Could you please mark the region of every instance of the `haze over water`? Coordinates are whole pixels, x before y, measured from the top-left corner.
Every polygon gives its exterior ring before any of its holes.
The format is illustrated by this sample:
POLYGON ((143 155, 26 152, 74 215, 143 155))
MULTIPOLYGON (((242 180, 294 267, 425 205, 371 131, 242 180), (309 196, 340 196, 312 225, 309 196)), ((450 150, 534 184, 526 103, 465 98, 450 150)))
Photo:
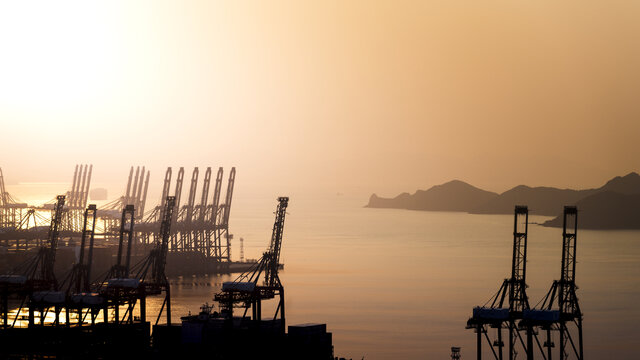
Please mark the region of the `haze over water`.
MULTIPOLYGON (((461 346, 464 359, 475 357, 475 333, 464 328, 474 306, 483 305, 498 289, 504 279, 510 275, 513 223, 512 215, 473 215, 462 213, 430 212, 363 208, 364 198, 332 195, 322 196, 292 196, 286 221, 282 257, 285 267, 281 275, 285 288, 288 325, 309 322, 327 323, 328 330, 334 333, 335 355, 361 359, 448 359, 451 346, 461 346)), ((591 358, 634 358, 636 351, 633 346, 640 334, 636 325, 640 318, 640 266, 640 231, 596 231, 578 230, 577 273, 578 294, 584 314, 585 353, 591 358)), ((528 293, 532 307, 545 295, 554 279, 560 276, 561 229, 530 225, 527 270, 528 293)), ((269 242, 276 194, 272 197, 237 198, 230 225, 234 234, 233 257, 238 258, 238 237, 244 237, 246 257, 257 257, 269 242)), ((211 302, 212 295, 222 284, 234 277, 222 277, 173 279, 174 319, 189 311, 196 313, 203 302, 211 302)), ((544 217, 530 216, 531 223, 549 219, 544 217)), ((264 311, 265 319, 270 312, 264 311)))

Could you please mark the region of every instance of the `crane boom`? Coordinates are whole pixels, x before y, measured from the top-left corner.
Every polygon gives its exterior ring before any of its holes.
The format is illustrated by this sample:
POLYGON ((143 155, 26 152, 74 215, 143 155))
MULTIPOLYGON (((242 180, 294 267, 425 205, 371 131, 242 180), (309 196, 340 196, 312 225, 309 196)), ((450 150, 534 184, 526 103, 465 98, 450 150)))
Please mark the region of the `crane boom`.
POLYGON ((59 237, 59 233, 62 217, 63 208, 65 203, 65 196, 62 195, 57 196, 57 201, 52 219, 51 221, 48 235, 50 247, 48 249, 44 248, 42 250, 47 250, 43 260, 44 260, 42 268, 42 280, 53 280, 55 283, 54 269, 55 257, 58 245, 59 237))
POLYGON ((279 197, 275 220, 273 228, 272 236, 268 254, 269 260, 266 271, 265 286, 275 286, 279 285, 278 271, 280 254, 283 235, 285 217, 289 199, 288 197, 279 197))

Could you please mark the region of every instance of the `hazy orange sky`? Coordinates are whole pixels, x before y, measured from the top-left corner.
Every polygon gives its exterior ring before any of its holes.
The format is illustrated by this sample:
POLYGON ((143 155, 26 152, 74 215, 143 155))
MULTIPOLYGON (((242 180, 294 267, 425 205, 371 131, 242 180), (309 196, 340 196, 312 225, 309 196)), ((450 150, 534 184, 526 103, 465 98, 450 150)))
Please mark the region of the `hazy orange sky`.
POLYGON ((94 181, 125 181, 129 166, 140 164, 152 168, 152 186, 159 187, 165 166, 237 166, 240 186, 270 193, 286 192, 292 188, 394 195, 458 178, 490 190, 501 191, 518 184, 582 187, 599 186, 610 177, 640 170, 640 2, 632 1, 166 1, 44 2, 8 1, 0 3, 0 163, 9 184, 28 181, 70 181, 75 163, 94 163, 94 181))

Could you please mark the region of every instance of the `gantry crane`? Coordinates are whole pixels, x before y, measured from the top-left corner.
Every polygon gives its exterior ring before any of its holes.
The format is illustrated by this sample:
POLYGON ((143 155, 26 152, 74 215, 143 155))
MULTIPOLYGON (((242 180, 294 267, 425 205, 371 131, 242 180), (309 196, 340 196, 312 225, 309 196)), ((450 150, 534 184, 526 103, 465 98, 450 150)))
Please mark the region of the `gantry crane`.
POLYGON ((477 341, 477 359, 480 360, 482 356, 482 335, 484 334, 494 356, 497 360, 502 360, 504 343, 502 339, 502 328, 507 327, 509 337, 508 342, 509 360, 515 359, 519 342, 527 353, 532 352, 532 332, 527 330, 527 340, 526 344, 516 323, 517 319, 522 319, 523 312, 530 308, 526 289, 527 238, 528 230, 528 208, 524 206, 516 206, 514 212, 514 230, 511 277, 505 280, 499 290, 484 306, 473 308, 473 316, 467 321, 467 328, 476 330, 477 341), (495 328, 497 332, 497 339, 492 343, 487 333, 487 327, 495 328), (494 351, 494 347, 498 347, 498 352, 494 351))
MULTIPOLYGON (((118 250, 115 264, 111 268, 108 273, 106 280, 101 283, 101 285, 106 284, 106 287, 101 286, 100 291, 101 295, 107 302, 105 309, 113 308, 113 322, 117 324, 123 322, 128 323, 132 323, 134 319, 133 315, 133 311, 138 301, 140 301, 140 321, 144 323, 146 312, 145 293, 139 279, 140 278, 130 277, 131 267, 131 256, 136 213, 134 205, 130 204, 125 206, 122 212, 120 224, 118 250), (122 318, 120 316, 120 306, 126 306, 126 311, 122 318), (123 263, 123 253, 125 250, 124 240, 126 240, 126 250, 123 263)), ((109 321, 107 312, 105 310, 105 321, 109 321)))
POLYGON ((44 320, 50 308, 54 306, 55 316, 54 325, 59 325, 59 313, 66 299, 66 293, 59 291, 59 285, 54 272, 55 258, 58 246, 60 230, 62 223, 62 218, 64 213, 65 195, 59 195, 54 209, 48 235, 48 246, 42 246, 39 250, 34 260, 27 268, 27 287, 30 293, 29 300, 29 326, 35 326, 35 309, 39 309, 40 313, 40 325, 44 325, 44 320))
MULTIPOLYGON (((54 266, 65 199, 65 195, 59 195, 51 219, 48 235, 48 244, 41 246, 34 257, 9 274, 0 276, 0 287, 2 291, 2 315, 4 327, 13 327, 28 297, 29 298, 30 324, 33 324, 33 307, 38 304, 42 309, 48 300, 53 300, 57 303, 64 303, 64 293, 58 293, 58 283, 54 273, 54 266), (15 319, 10 324, 8 317, 8 297, 16 293, 22 300, 15 319)), ((56 323, 57 321, 58 308, 56 308, 56 323)))
POLYGON ((78 259, 77 263, 73 265, 71 272, 68 288, 68 293, 73 293, 90 292, 90 285, 91 267, 92 263, 96 221, 97 217, 97 209, 95 204, 91 204, 85 211, 84 215, 83 228, 80 246, 78 259), (85 247, 88 247, 88 252, 85 264, 85 247), (89 242, 87 245, 87 237, 89 242))
MULTIPOLYGON (((173 216, 172 225, 173 230, 168 247, 169 252, 184 252, 193 253, 207 263, 214 267, 210 270, 226 271, 231 260, 230 242, 233 236, 229 232, 229 222, 236 172, 235 167, 231 169, 228 179, 226 195, 222 193, 224 169, 220 166, 213 185, 212 170, 209 166, 204 175, 200 203, 196 204, 196 199, 199 177, 199 168, 194 168, 189 186, 188 194, 185 194, 185 203, 180 205, 181 194, 184 181, 184 167, 179 169, 176 181, 175 189, 171 189, 172 170, 169 166, 166 172, 160 205, 144 216, 144 221, 137 229, 143 243, 150 244, 155 233, 156 225, 160 223, 160 213, 169 194, 173 193, 176 200, 176 210, 173 216), (211 202, 209 198, 211 192, 213 194, 211 202)), ((133 179, 133 168, 129 176, 133 179)))
POLYGON ((213 234, 214 238, 212 246, 211 256, 221 265, 226 260, 227 267, 230 260, 230 246, 231 234, 229 234, 229 219, 235 179, 236 170, 233 166, 229 175, 226 194, 223 204, 219 203, 221 194, 222 180, 222 168, 219 169, 218 175, 216 181, 212 209, 211 219, 213 223, 213 234))
POLYGON ((554 344, 551 331, 556 329, 559 334, 559 360, 569 359, 571 353, 578 360, 583 360, 583 342, 582 323, 583 319, 576 292, 577 287, 575 281, 576 262, 577 220, 578 212, 576 206, 564 206, 563 218, 561 274, 560 280, 555 280, 539 308, 525 311, 521 324, 530 328, 535 326, 546 332, 546 340, 544 344, 547 353, 541 348, 542 355, 547 360, 552 360, 554 344), (578 334, 576 340, 572 335, 570 325, 574 326, 578 334))
POLYGON ((175 211, 175 197, 169 195, 163 203, 163 208, 161 212, 160 230, 154 247, 142 261, 130 268, 131 247, 134 232, 133 225, 135 212, 132 205, 127 207, 123 213, 120 234, 120 240, 117 261, 110 271, 109 279, 105 282, 107 287, 101 291, 108 303, 108 307, 112 308, 114 313, 113 322, 118 323, 133 323, 135 319, 133 313, 138 301, 140 302, 139 317, 140 322, 146 322, 146 295, 159 295, 164 291, 165 297, 162 307, 159 312, 156 324, 157 324, 166 305, 167 324, 171 324, 170 285, 165 271, 167 254, 171 232, 171 226, 175 211), (124 266, 122 262, 123 240, 126 233, 127 239, 127 251, 124 266), (120 306, 127 306, 124 315, 120 316, 120 306))
POLYGON ((223 316, 232 321, 234 308, 244 308, 243 320, 249 309, 252 309, 252 320, 254 325, 258 326, 262 319, 261 308, 261 301, 279 296, 279 302, 272 321, 273 326, 284 332, 285 326, 285 312, 284 289, 278 274, 280 253, 281 249, 286 211, 289 199, 288 197, 279 197, 270 245, 257 264, 248 271, 240 275, 235 281, 223 283, 222 291, 214 296, 214 300, 218 302, 223 316), (260 286, 258 283, 264 273, 264 282, 260 286), (275 322, 280 316, 279 323, 275 322))
POLYGON ((58 283, 54 273, 55 258, 58 246, 61 224, 64 211, 65 199, 65 195, 59 195, 53 212, 48 234, 48 242, 47 246, 42 246, 39 250, 37 255, 33 262, 27 268, 27 276, 30 287, 33 291, 58 291, 58 283))
POLYGON ((176 212, 176 198, 169 195, 164 203, 164 207, 162 211, 159 236, 159 240, 146 259, 141 262, 137 273, 136 278, 140 280, 145 295, 156 295, 160 294, 164 291, 165 297, 157 318, 156 323, 158 323, 164 309, 166 306, 166 312, 167 324, 171 326, 171 314, 170 285, 165 271, 168 248, 171 235, 171 228, 176 212))
POLYGON ((91 274, 93 259, 93 254, 95 235, 95 229, 97 217, 97 210, 96 205, 92 204, 85 211, 84 215, 83 228, 78 261, 73 267, 70 274, 67 290, 66 322, 70 325, 70 313, 73 311, 77 312, 78 326, 82 326, 86 317, 91 313, 91 324, 94 324, 98 313, 105 300, 97 293, 91 292, 91 274), (85 314, 85 309, 89 310, 85 314), (85 246, 87 254, 85 255, 85 246))

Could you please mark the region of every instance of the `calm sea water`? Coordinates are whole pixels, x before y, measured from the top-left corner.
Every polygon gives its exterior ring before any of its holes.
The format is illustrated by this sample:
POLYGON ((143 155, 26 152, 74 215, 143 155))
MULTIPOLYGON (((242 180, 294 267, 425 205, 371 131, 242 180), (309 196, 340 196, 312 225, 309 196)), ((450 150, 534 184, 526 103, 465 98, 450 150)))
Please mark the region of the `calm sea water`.
MULTIPOLYGON (((509 276, 512 246, 513 215, 473 215, 461 213, 427 212, 363 208, 364 197, 291 195, 282 253, 285 270, 280 274, 285 286, 288 324, 315 322, 325 323, 333 334, 336 355, 357 359, 448 359, 451 346, 461 346, 463 358, 475 358, 475 335, 465 325, 473 306, 484 304, 498 289, 503 279, 509 276)), ((589 358, 636 358, 638 353, 635 347, 640 331, 640 233, 636 231, 579 231, 577 275, 578 293, 584 315, 585 352, 589 358)), ((244 237, 245 258, 258 258, 270 240, 277 194, 267 197, 248 196, 237 190, 231 216, 233 259, 239 258, 239 238, 244 237)), ((561 230, 533 225, 529 228, 528 278, 530 302, 534 305, 547 293, 552 281, 560 275, 561 230)), ((196 313, 203 302, 209 302, 222 283, 234 277, 172 278, 174 320, 191 311, 196 313)), ((541 222, 548 218, 530 215, 530 222, 541 222)), ((153 308, 158 306, 160 299, 151 299, 153 308)))

